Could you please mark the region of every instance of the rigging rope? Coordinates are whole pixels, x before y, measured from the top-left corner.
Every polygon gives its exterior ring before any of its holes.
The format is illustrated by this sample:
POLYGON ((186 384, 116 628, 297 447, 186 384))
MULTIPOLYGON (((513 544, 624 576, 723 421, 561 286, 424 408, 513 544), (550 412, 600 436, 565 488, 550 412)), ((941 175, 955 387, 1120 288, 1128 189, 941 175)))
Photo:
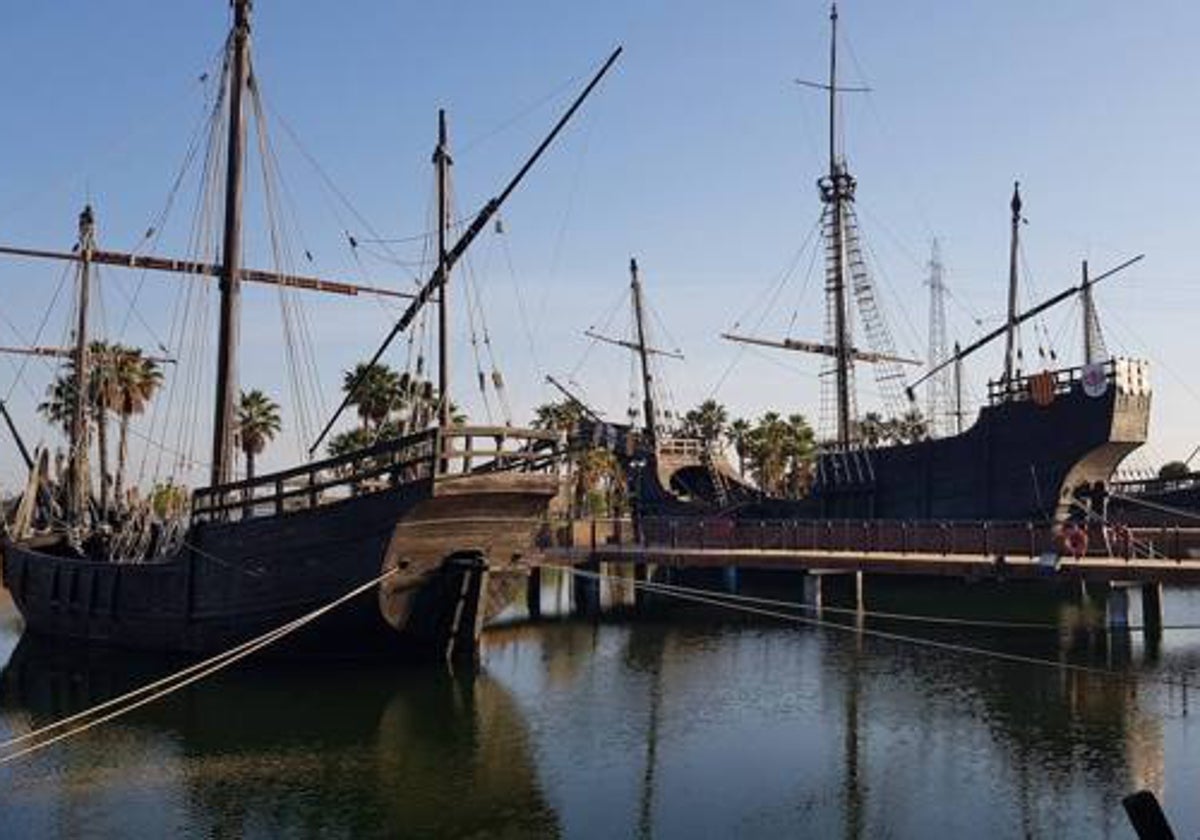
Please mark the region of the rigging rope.
MULTIPOLYGON (((937 616, 926 614, 900 613, 853 608, 841 608, 828 605, 817 606, 798 602, 725 592, 658 582, 652 582, 654 586, 669 590, 704 594, 727 599, 733 602, 795 609, 910 623, 995 629, 1056 631, 1065 629, 1061 623, 1011 621, 998 619, 979 619, 951 616, 937 616)), ((1200 622, 1158 626, 1158 630, 1185 631, 1200 630, 1200 622)), ((1121 629, 1132 632, 1146 632, 1148 628, 1144 625, 1130 625, 1121 629)))
POLYGON ((220 671, 291 634, 374 587, 401 570, 393 568, 351 590, 325 605, 231 649, 166 677, 53 723, 0 744, 0 750, 36 739, 48 733, 116 706, 115 710, 24 748, 0 757, 0 765, 8 764, 64 740, 81 734, 99 725, 120 717, 220 671), (136 697, 141 698, 124 705, 119 705, 136 697))
MULTIPOLYGON (((40 340, 51 314, 55 307, 68 278, 73 272, 73 266, 69 263, 64 265, 50 302, 44 311, 41 319, 31 342, 25 340, 15 325, 4 315, 4 320, 20 341, 27 346, 36 346, 40 340)), ((32 392, 32 388, 24 379, 24 373, 29 362, 32 357, 26 355, 16 367, 15 378, 4 398, 5 403, 10 399, 18 383, 24 383, 32 392)), ((53 372, 55 368, 49 361, 42 357, 37 357, 53 372)))
MULTIPOLYGON (((747 604, 738 604, 708 590, 697 590, 635 580, 599 572, 593 572, 569 566, 550 564, 546 567, 597 580, 605 579, 612 583, 644 589, 684 600, 792 622, 915 646, 1018 663, 1100 676, 1128 683, 1138 683, 1135 675, 1099 667, 1059 661, 958 643, 948 642, 828 621, 747 604)), ((1145 680, 1162 686, 1189 689, 1200 687, 1192 682, 1153 675, 1143 675, 1145 680)))

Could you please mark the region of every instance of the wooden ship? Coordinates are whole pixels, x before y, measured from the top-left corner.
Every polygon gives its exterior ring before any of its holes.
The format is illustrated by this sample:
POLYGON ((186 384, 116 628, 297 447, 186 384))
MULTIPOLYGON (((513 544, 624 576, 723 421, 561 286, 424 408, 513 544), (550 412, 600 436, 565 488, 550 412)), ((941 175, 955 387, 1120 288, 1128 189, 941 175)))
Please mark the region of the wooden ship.
MULTIPOLYGON (((240 288, 247 281, 350 294, 363 290, 353 284, 247 269, 241 259, 245 130, 243 94, 248 88, 251 1, 233 0, 233 22, 224 62, 228 116, 222 261, 216 265, 98 250, 90 209, 81 214, 79 244, 70 254, 6 248, 8 254, 71 260, 78 268, 79 302, 72 361, 78 384, 71 423, 65 511, 60 520, 44 512, 49 479, 46 453, 27 453, 29 486, 3 538, 3 579, 31 632, 45 637, 191 654, 218 652, 277 628, 390 571, 370 595, 358 598, 287 640, 285 647, 297 653, 346 657, 383 654, 436 658, 471 654, 491 588, 525 582, 521 556, 529 552, 551 500, 560 490, 561 435, 543 430, 455 425, 450 414, 447 328, 451 269, 618 58, 620 48, 612 54, 505 188, 480 211, 457 240, 451 243, 446 184, 450 159, 444 114, 440 115, 437 149, 438 217, 436 269, 414 294, 371 365, 428 304, 438 306, 439 407, 434 425, 342 455, 245 480, 232 480, 240 288), (132 540, 94 512, 87 460, 89 424, 85 398, 90 361, 87 313, 89 270, 98 263, 218 278, 221 292, 210 486, 194 490, 182 515, 145 528, 132 540)), ((308 454, 312 455, 338 417, 336 413, 308 454)), ((338 415, 361 382, 352 383, 338 415)))
POLYGON ((837 73, 837 4, 832 5, 829 77, 827 83, 804 83, 827 91, 829 112, 828 171, 818 180, 825 252, 826 340, 821 342, 765 338, 727 333, 722 338, 741 343, 815 354, 828 360, 821 377, 832 391, 836 420, 835 434, 819 448, 812 487, 804 499, 776 498, 719 482, 710 483, 707 497, 683 496, 658 467, 663 461, 656 444, 633 466, 642 516, 737 516, 780 519, 1005 520, 1061 520, 1078 504, 1080 489, 1108 483, 1120 461, 1147 439, 1151 395, 1145 361, 1087 356, 1082 366, 1022 374, 1016 340, 1018 325, 1079 294, 1088 304, 1094 284, 1139 260, 1139 256, 1092 279, 1085 274, 1082 282, 1028 309, 1018 311, 1017 268, 1021 199, 1017 185, 1011 198, 1011 243, 1007 316, 1004 325, 934 367, 920 381, 953 368, 958 384, 957 426, 953 435, 879 447, 865 440, 856 410, 855 366, 872 365, 879 388, 896 405, 911 405, 915 398, 902 367, 921 363, 896 354, 861 248, 854 204, 857 184, 837 146, 840 92, 837 73), (1002 377, 988 384, 987 402, 972 425, 964 428, 960 378, 963 360, 1000 337, 1006 342, 1002 377), (862 318, 868 346, 856 345, 851 324, 855 307, 862 318))
POLYGON ((661 376, 654 372, 654 359, 684 360, 681 351, 651 345, 644 288, 636 258, 629 259, 629 301, 631 334, 626 338, 615 337, 590 328, 583 333, 591 340, 633 352, 641 393, 641 408, 629 408, 629 423, 606 422, 598 412, 552 375, 546 380, 579 409, 580 416, 571 436, 574 450, 599 447, 615 452, 626 478, 627 492, 635 511, 676 509, 683 514, 697 507, 706 508, 727 506, 753 498, 756 491, 744 483, 715 443, 668 427, 655 395, 661 376))

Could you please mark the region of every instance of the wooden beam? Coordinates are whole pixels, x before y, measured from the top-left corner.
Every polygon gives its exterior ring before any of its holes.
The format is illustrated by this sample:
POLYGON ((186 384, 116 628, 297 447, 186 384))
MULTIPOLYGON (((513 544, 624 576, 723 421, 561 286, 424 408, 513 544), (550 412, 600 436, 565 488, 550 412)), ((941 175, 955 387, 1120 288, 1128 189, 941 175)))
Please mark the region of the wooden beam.
MULTIPOLYGON (((243 268, 239 274, 244 282, 276 285, 313 291, 351 296, 370 294, 412 300, 414 293, 305 276, 243 268)), ((91 263, 125 268, 168 272, 207 277, 219 277, 223 268, 217 264, 112 251, 96 250, 91 255, 91 263)), ((80 262, 82 258, 78 253, 0 246, 0 255, 75 262, 80 262)))
MULTIPOLYGON (((61 348, 42 346, 22 347, 0 346, 0 354, 32 356, 37 357, 70 358, 75 354, 75 350, 70 348, 61 348)), ((143 359, 162 364, 175 364, 177 360, 169 357, 153 356, 142 356, 143 359)))
MULTIPOLYGON (((739 343, 748 344, 835 357, 837 356, 837 349, 831 345, 787 338, 780 341, 723 333, 720 338, 739 343)), ((870 351, 861 351, 851 347, 849 354, 852 360, 870 363, 892 362, 917 366, 923 365, 921 361, 898 356, 870 351)))
MULTIPOLYGON (((632 350, 640 352, 640 346, 636 343, 613 338, 596 333, 590 330, 585 330, 584 335, 595 340, 632 350)), ((650 355, 656 355, 679 360, 684 360, 683 354, 676 352, 663 350, 647 347, 645 352, 650 355)))

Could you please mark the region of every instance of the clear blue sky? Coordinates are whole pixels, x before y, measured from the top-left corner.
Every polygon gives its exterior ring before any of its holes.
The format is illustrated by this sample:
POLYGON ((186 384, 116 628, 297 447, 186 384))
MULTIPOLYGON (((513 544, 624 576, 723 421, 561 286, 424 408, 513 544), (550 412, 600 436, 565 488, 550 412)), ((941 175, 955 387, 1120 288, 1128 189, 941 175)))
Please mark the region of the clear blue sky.
MULTIPOLYGON (((548 397, 541 376, 572 373, 588 346, 581 334, 622 294, 629 255, 638 255, 652 302, 689 361, 664 368, 681 411, 707 397, 738 351, 715 336, 761 302, 818 217, 814 180, 823 169, 823 102, 791 80, 825 76, 828 5, 822 2, 592 3, 304 3, 256 0, 255 59, 297 225, 315 261, 303 270, 386 285, 411 284, 412 272, 362 253, 356 262, 342 232, 371 237, 334 199, 276 119, 281 116, 371 227, 390 238, 427 230, 437 107, 449 110, 459 208, 475 209, 507 178, 589 72, 618 43, 627 49, 615 72, 505 209, 505 235, 485 234, 471 260, 517 421, 548 397)), ((1199 7, 1181 1, 1142 5, 1098 0, 871 3, 842 2, 844 80, 875 88, 846 102, 846 151, 859 183, 859 209, 899 346, 923 355, 927 312, 924 265, 932 235, 940 237, 949 274, 951 339, 979 334, 968 312, 993 325, 1004 309, 1009 191, 1019 177, 1025 197, 1026 303, 1076 281, 1082 257, 1097 271, 1142 251, 1147 260, 1096 293, 1111 350, 1152 359, 1155 396, 1149 463, 1185 456, 1200 439, 1192 430, 1200 395, 1191 360, 1200 292, 1192 245, 1200 216, 1199 7)), ((0 6, 0 242, 69 247, 78 209, 89 198, 98 208, 102 246, 131 248, 162 207, 204 105, 202 84, 229 23, 222 0, 72 2, 0 6)), ((816 415, 818 361, 802 357, 744 353, 715 396, 748 417, 771 408, 816 415)), ((392 316, 376 302, 307 298, 305 303, 329 411, 342 369, 371 352, 392 316)), ((262 287, 246 289, 242 381, 278 395, 294 432, 276 293, 262 287)), ((102 273, 103 327, 130 342, 150 345, 167 332, 180 281, 146 278, 137 317, 125 314, 139 277, 102 273)), ((0 344, 34 334, 60 277, 58 266, 0 262, 0 344)), ((758 328, 763 333, 820 337, 823 305, 816 277, 805 287, 803 265, 758 328)), ((613 348, 596 348, 574 375, 612 417, 623 416, 629 386, 629 361, 613 348)), ((32 409, 51 372, 35 361, 16 382, 17 361, 0 359, 0 386, 31 439, 43 434, 32 409)), ((1078 329, 1066 307, 1045 321, 1061 361, 1078 361, 1078 329)), ((194 170, 158 250, 186 251, 194 170)), ((459 339, 456 396, 481 420, 469 345, 459 339)), ((259 209, 252 209, 247 246, 251 263, 271 265, 259 209)), ((1000 363, 994 352, 969 365, 975 396, 1000 363)), ((70 309, 54 308, 41 343, 62 341, 70 309)), ((298 444, 289 436, 267 452, 267 467, 294 461, 298 444)), ((0 485, 17 481, 16 453, 0 445, 0 485)))

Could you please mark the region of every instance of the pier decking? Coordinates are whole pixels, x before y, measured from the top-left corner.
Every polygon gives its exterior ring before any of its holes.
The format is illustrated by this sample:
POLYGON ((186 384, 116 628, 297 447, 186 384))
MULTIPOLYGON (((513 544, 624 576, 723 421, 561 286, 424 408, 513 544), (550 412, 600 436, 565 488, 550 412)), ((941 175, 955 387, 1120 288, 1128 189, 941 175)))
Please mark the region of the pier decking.
POLYGON ((1064 551, 1056 528, 1044 523, 936 522, 898 522, 867 520, 777 521, 658 519, 644 521, 636 528, 629 520, 601 520, 578 522, 560 531, 544 553, 549 560, 574 565, 601 562, 649 563, 679 568, 690 567, 949 576, 973 579, 984 577, 1079 579, 1091 582, 1132 582, 1200 585, 1200 529, 1164 528, 1120 530, 1088 526, 1085 551, 1078 558, 1064 551))

